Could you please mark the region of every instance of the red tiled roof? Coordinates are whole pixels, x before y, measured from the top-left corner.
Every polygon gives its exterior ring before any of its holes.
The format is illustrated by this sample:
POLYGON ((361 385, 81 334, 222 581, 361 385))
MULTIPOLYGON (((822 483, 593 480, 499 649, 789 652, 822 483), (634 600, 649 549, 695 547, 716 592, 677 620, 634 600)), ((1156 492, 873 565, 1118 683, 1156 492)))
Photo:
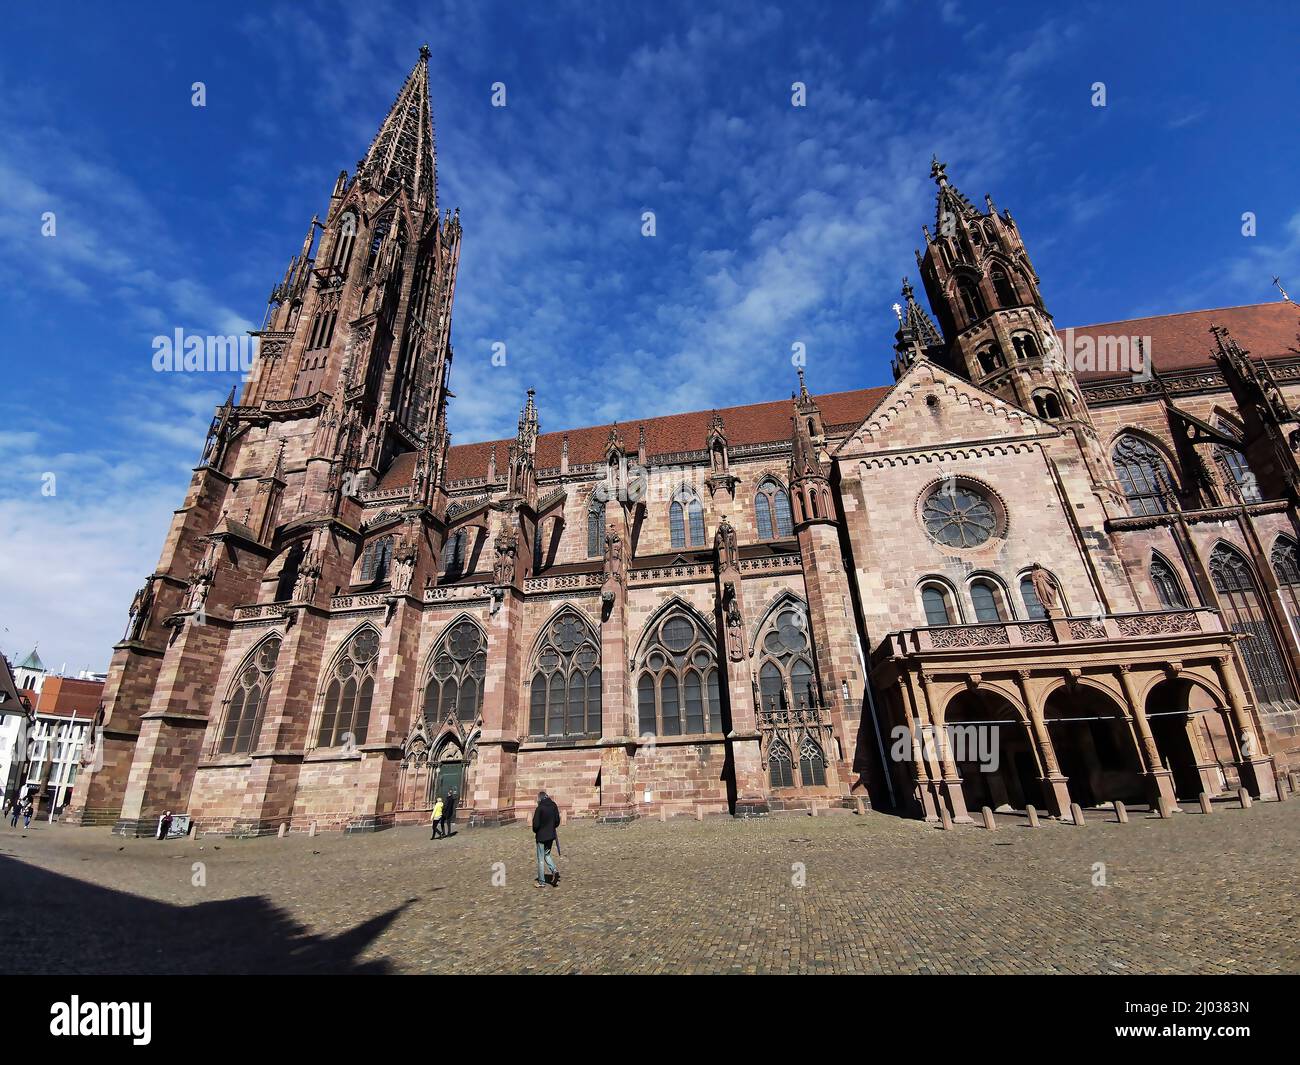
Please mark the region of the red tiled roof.
MULTIPOLYGON (((1300 346, 1296 336, 1300 329, 1300 310, 1285 301, 1272 303, 1187 312, 1077 327, 1073 329, 1075 336, 1138 336, 1151 338, 1149 350, 1156 369, 1165 373, 1211 366, 1210 353, 1216 348, 1209 330, 1211 325, 1226 327, 1235 341, 1255 358, 1293 357, 1300 346)), ((1085 382, 1123 375, 1108 370, 1079 372, 1079 379, 1085 382)))
MULTIPOLYGON (((708 410, 617 423, 626 450, 637 450, 640 428, 644 425, 648 457, 704 449, 714 411, 708 410)), ((730 447, 790 439, 792 408, 790 399, 718 409, 730 447)), ((613 423, 601 425, 541 434, 538 439, 536 461, 538 469, 559 468, 564 436, 568 436, 570 466, 603 461, 613 423)), ((815 396, 827 426, 855 423, 863 419, 889 390, 887 386, 815 396)), ((496 446, 498 469, 503 471, 507 462, 510 439, 453 446, 448 456, 447 477, 449 482, 486 476, 491 449, 496 446)), ((410 481, 411 462, 406 455, 398 457, 384 476, 379 487, 393 487, 410 481)))
MULTIPOLYGON (((1198 311, 1074 327, 1075 336, 1149 336, 1156 369, 1167 372, 1209 366, 1213 340, 1209 332, 1210 324, 1225 326, 1239 344, 1257 358, 1276 358, 1295 354, 1300 314, 1294 306, 1282 302, 1198 311)), ((641 426, 645 428, 647 454, 651 456, 704 449, 713 411, 707 410, 618 423, 625 449, 636 450, 641 426)), ((791 401, 781 400, 719 409, 730 446, 786 440, 790 437, 791 401)), ((613 423, 542 434, 538 440, 536 461, 538 469, 558 469, 564 435, 569 438, 569 464, 573 466, 602 461, 613 423)), ((827 426, 858 423, 874 409, 891 385, 815 396, 827 426)), ((498 470, 505 470, 510 439, 453 446, 448 456, 447 477, 449 482, 486 477, 491 449, 496 446, 498 470)), ((397 456, 378 484, 379 489, 400 487, 410 481, 416 455, 409 453, 397 456)), ((1080 372, 1083 382, 1117 375, 1103 371, 1080 372)))

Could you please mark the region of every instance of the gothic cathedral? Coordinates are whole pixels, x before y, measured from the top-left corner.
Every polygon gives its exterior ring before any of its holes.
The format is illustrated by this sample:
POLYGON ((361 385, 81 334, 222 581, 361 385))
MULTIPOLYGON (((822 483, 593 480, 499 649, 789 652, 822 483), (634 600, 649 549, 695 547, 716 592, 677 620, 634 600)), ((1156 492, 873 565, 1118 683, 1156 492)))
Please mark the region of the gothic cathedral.
POLYGON ((930 314, 904 281, 891 386, 814 396, 802 378, 792 399, 544 434, 530 389, 513 439, 451 447, 447 428, 452 314, 462 230, 458 213, 439 211, 426 48, 418 60, 355 174, 343 173, 272 294, 251 379, 216 412, 199 465, 119 642, 68 819, 144 835, 163 811, 188 812, 204 830, 250 835, 308 828, 370 830, 427 820, 435 796, 457 792, 464 820, 486 826, 526 817, 544 786, 569 817, 605 820, 859 806, 967 821, 972 809, 1034 806, 1052 816, 1117 799, 1161 810, 1240 787, 1268 800, 1300 759, 1300 514, 1298 310, 1285 302, 1057 330, 1012 214, 971 204, 935 161, 936 219, 916 259, 930 314))

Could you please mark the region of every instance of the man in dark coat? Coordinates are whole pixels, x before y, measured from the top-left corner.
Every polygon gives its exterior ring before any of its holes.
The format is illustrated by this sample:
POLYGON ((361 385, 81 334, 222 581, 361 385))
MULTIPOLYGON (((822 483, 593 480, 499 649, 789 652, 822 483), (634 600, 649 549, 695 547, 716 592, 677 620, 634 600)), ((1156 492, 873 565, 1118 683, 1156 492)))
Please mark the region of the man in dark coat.
POLYGON ((443 820, 443 836, 447 837, 454 834, 454 824, 458 803, 458 795, 455 789, 451 789, 448 794, 445 805, 443 820))
POLYGON ((556 841, 560 816, 558 807, 545 791, 540 791, 532 820, 532 829, 535 833, 537 865, 537 876, 535 887, 541 888, 546 882, 558 887, 559 873, 551 854, 552 847, 556 841))

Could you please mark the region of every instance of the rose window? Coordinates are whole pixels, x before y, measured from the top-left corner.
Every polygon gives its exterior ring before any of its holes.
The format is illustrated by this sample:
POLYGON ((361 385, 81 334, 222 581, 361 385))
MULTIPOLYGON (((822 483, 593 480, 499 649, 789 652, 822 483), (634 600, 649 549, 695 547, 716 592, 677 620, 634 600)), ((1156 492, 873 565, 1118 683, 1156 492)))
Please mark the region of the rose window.
POLYGON ((995 534, 999 520, 992 503, 977 491, 965 486, 940 487, 927 498, 922 509, 922 519, 928 534, 941 545, 959 548, 971 548, 983 545, 995 534))

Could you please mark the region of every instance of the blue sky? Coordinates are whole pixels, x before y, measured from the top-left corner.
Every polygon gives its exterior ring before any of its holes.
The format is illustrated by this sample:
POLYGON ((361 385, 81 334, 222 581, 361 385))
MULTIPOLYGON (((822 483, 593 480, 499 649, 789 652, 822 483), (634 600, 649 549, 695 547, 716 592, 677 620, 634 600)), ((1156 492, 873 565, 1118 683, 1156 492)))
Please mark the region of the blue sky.
POLYGON ((0 335, 7 388, 0 430, 0 648, 12 657, 38 641, 47 665, 105 668, 132 593, 154 565, 172 510, 180 504, 212 410, 231 384, 218 375, 153 373, 151 339, 179 327, 205 335, 253 328, 340 168, 354 168, 425 40, 430 46, 442 207, 460 207, 465 233, 455 316, 452 427, 457 443, 510 433, 526 387, 536 386, 544 430, 780 397, 791 388, 790 345, 806 345, 810 386, 822 392, 888 382, 896 297, 933 206, 928 160, 937 151, 956 184, 978 204, 986 191, 1017 217, 1059 326, 1275 299, 1275 272, 1300 291, 1300 204, 1296 203, 1299 15, 1274 5, 802 4, 367 3, 11 5, 0 50, 0 335), (807 85, 807 107, 790 106, 794 81, 807 85), (490 365, 493 343, 506 343, 507 366, 490 365), (656 213, 656 237, 640 235, 645 210, 656 213), (1241 235, 1244 211, 1257 214, 1257 236, 1241 235), (191 106, 193 82, 206 84, 206 107, 191 106), (1107 107, 1090 105, 1096 81, 1106 83, 1107 107), (490 106, 495 82, 506 84, 506 108, 490 106), (40 235, 46 211, 55 212, 56 236, 40 235))

